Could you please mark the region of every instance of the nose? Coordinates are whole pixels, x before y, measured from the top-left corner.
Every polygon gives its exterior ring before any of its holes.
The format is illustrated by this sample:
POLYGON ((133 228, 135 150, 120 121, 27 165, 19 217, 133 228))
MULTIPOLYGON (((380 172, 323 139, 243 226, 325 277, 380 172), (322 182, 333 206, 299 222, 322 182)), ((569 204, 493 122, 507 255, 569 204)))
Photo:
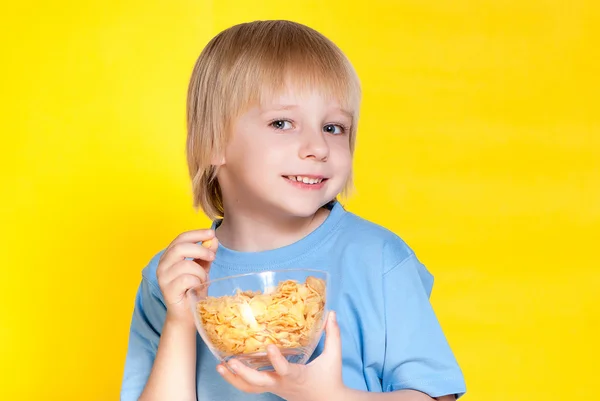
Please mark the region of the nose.
POLYGON ((299 153, 300 159, 313 159, 317 161, 327 161, 330 150, 327 142, 321 129, 316 130, 310 129, 305 131, 302 133, 303 141, 299 153))

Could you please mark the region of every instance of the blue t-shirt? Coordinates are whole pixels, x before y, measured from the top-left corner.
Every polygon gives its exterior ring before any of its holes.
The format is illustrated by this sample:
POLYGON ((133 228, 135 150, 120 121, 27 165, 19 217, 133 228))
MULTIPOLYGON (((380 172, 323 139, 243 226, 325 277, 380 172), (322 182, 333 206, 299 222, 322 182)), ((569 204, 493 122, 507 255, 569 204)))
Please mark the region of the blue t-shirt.
MULTIPOLYGON (((330 273, 330 308, 336 311, 342 339, 343 363, 343 380, 347 387, 372 392, 386 392, 403 389, 414 389, 435 397, 450 394, 463 395, 466 390, 463 376, 429 301, 433 283, 433 277, 403 240, 387 229, 365 220, 346 210, 337 202, 332 204, 330 214, 318 228, 296 243, 269 251, 249 253, 235 251, 220 245, 210 271, 210 279, 248 272, 293 268, 306 268, 326 270, 330 273)), ((146 383, 155 357, 166 312, 164 301, 157 282, 156 269, 161 252, 153 258, 143 271, 141 284, 138 291, 132 320, 121 395, 123 401, 137 400, 146 383)), ((216 372, 217 360, 197 335, 197 392, 199 401, 281 400, 272 394, 245 394, 230 385, 216 372)), ((319 355, 325 343, 322 338, 312 358, 319 355)))

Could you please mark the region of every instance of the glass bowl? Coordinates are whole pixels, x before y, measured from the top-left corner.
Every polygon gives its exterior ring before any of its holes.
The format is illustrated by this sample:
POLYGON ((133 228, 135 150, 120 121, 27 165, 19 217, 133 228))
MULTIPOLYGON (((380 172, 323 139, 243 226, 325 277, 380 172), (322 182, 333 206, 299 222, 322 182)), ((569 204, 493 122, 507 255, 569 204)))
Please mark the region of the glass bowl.
POLYGON ((307 269, 285 269, 287 270, 266 271, 230 276, 209 281, 198 287, 190 289, 187 294, 198 332, 209 349, 219 361, 226 362, 234 358, 254 369, 262 371, 274 371, 265 351, 268 344, 275 344, 290 363, 305 364, 313 353, 322 335, 328 311, 327 297, 329 285, 329 275, 326 271, 307 269))

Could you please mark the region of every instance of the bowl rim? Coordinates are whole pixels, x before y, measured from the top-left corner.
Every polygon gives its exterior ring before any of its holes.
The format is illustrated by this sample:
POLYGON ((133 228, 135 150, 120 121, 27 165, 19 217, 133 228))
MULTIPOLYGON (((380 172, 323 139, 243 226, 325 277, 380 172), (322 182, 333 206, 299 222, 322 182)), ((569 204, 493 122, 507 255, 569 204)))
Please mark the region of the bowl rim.
POLYGON ((193 288, 201 288, 209 285, 216 282, 235 279, 255 275, 259 275, 267 273, 274 273, 297 272, 301 271, 304 272, 313 272, 321 274, 324 274, 326 278, 326 282, 329 282, 330 277, 330 273, 325 270, 306 268, 292 268, 288 269, 267 270, 255 272, 251 272, 233 275, 223 277, 211 280, 208 280, 198 286, 193 288))

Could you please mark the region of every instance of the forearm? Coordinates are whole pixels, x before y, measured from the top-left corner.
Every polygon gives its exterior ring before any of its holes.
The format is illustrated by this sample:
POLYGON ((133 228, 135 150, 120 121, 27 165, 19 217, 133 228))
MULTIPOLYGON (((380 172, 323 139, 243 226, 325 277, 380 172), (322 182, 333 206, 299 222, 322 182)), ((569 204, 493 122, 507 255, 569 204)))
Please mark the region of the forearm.
POLYGON ((365 392, 351 389, 348 389, 339 400, 346 401, 430 401, 437 400, 442 401, 453 400, 456 398, 452 396, 446 396, 435 399, 421 392, 412 390, 404 390, 382 393, 365 392))
POLYGON ((189 327, 174 324, 167 319, 164 325, 159 344, 156 357, 147 383, 139 401, 196 401, 196 330, 189 327))

